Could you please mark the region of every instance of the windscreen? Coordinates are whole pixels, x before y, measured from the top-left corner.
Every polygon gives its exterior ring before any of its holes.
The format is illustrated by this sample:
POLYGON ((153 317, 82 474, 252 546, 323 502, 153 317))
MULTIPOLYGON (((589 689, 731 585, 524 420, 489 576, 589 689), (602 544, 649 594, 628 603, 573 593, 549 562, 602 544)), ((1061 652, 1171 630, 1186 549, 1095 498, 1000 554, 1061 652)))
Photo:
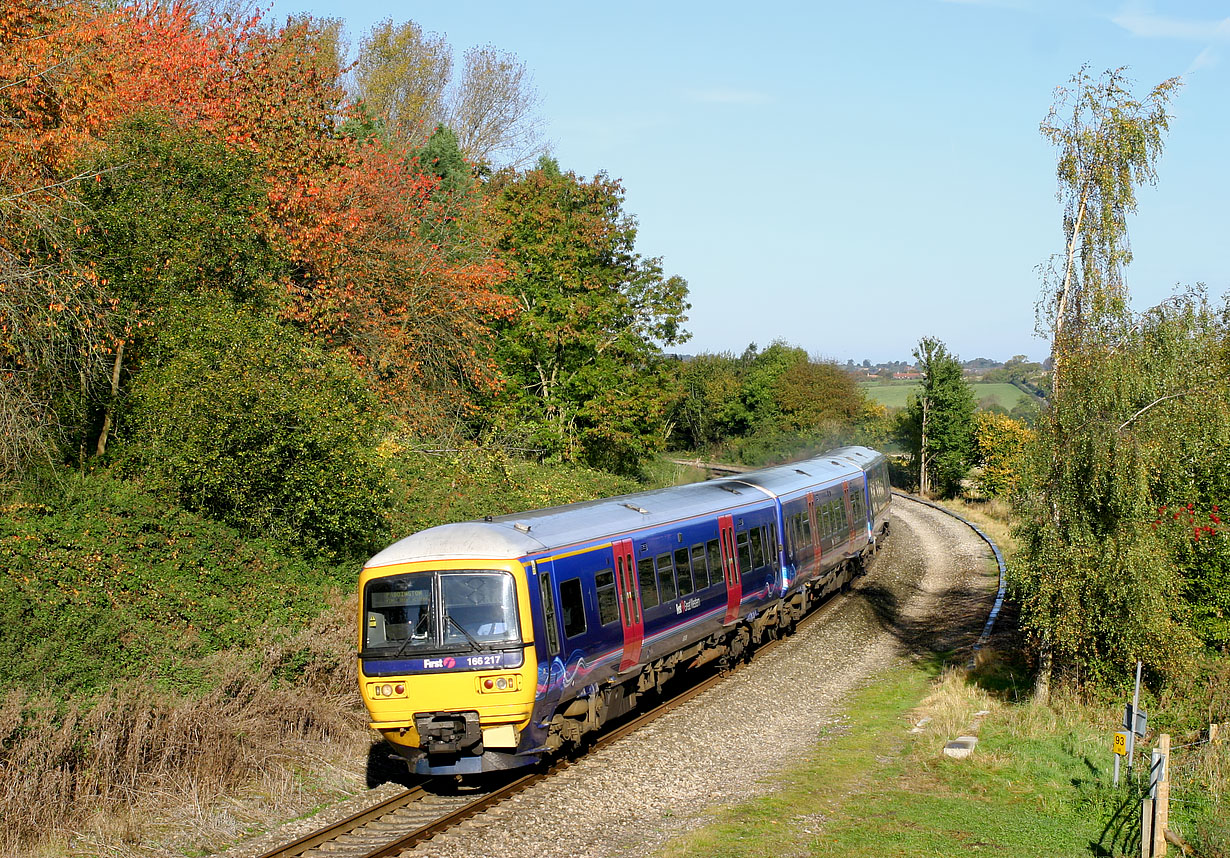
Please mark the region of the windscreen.
POLYGON ((369 580, 365 590, 364 653, 405 654, 444 650, 497 648, 520 640, 514 579, 508 572, 465 570, 441 572, 424 571, 369 580))

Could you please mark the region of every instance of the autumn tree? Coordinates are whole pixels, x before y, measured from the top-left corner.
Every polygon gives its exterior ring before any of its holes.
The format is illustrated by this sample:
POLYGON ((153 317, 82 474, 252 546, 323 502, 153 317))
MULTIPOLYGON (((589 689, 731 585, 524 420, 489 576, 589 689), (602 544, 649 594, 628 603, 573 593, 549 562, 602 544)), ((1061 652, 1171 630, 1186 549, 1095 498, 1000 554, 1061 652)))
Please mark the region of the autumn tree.
POLYGON ((423 33, 422 28, 411 20, 397 25, 390 18, 378 23, 361 39, 354 75, 356 93, 373 115, 381 118, 392 135, 408 141, 425 140, 445 114, 445 93, 452 74, 452 50, 444 36, 423 33))
POLYGON ((959 361, 938 338, 923 337, 913 352, 918 367, 923 377, 920 391, 911 397, 905 412, 904 432, 919 476, 920 493, 928 495, 934 492, 943 497, 952 497, 961 493, 961 484, 970 467, 973 451, 973 420, 976 403, 959 361))
POLYGON ((659 260, 642 258, 635 250, 636 226, 623 209, 623 192, 618 182, 601 174, 588 181, 561 170, 555 161, 544 157, 535 168, 522 174, 504 173, 493 182, 496 212, 502 225, 498 244, 512 275, 503 288, 516 301, 518 313, 498 326, 498 358, 510 384, 497 421, 504 431, 519 434, 519 444, 539 451, 541 456, 581 462, 621 473, 634 472, 647 454, 661 446, 669 380, 661 349, 685 340, 686 282, 664 274, 659 260))
POLYGON ((542 124, 536 112, 539 100, 526 67, 515 55, 489 45, 469 49, 465 54, 463 75, 443 122, 455 131, 463 151, 475 162, 521 165, 538 156, 544 150, 540 140, 542 124))
POLYGON ((806 430, 815 429, 827 422, 852 424, 862 413, 865 406, 865 396, 850 374, 831 361, 817 361, 809 359, 790 366, 778 379, 775 386, 775 394, 785 427, 794 430, 806 430))
POLYGON ((452 49, 442 35, 426 34, 412 20, 397 25, 390 18, 377 24, 360 43, 355 76, 355 96, 371 115, 381 120, 390 135, 412 147, 420 145, 442 124, 455 134, 461 150, 471 163, 519 166, 530 162, 542 152, 538 97, 526 66, 515 55, 489 45, 472 48, 465 52, 460 78, 453 76, 452 49))
POLYGON ((983 411, 975 414, 974 433, 974 461, 979 467, 977 482, 979 492, 988 497, 1010 497, 1020 482, 1027 447, 1034 434, 1026 424, 1007 415, 983 411))
POLYGON ((81 4, 16 0, 0 5, 0 220, 5 226, 0 232, 0 479, 15 476, 36 461, 55 462, 66 441, 66 434, 79 415, 83 383, 103 372, 109 307, 96 275, 76 262, 72 202, 74 190, 94 175, 68 173, 63 166, 89 134, 78 119, 97 91, 82 59, 99 30, 81 4))

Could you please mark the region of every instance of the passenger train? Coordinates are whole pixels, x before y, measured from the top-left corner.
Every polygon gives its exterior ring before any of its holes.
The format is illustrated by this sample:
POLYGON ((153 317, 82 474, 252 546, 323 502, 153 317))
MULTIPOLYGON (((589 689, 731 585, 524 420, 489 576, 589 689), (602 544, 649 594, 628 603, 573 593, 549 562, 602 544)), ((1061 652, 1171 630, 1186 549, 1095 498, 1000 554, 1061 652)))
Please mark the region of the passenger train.
POLYGON ((532 764, 635 707, 642 696, 658 690, 675 674, 717 659, 732 664, 765 640, 789 631, 815 601, 848 583, 887 534, 891 498, 886 457, 865 447, 844 447, 807 460, 711 481, 431 528, 392 544, 369 561, 360 575, 359 685, 373 726, 420 775, 469 775, 532 764))

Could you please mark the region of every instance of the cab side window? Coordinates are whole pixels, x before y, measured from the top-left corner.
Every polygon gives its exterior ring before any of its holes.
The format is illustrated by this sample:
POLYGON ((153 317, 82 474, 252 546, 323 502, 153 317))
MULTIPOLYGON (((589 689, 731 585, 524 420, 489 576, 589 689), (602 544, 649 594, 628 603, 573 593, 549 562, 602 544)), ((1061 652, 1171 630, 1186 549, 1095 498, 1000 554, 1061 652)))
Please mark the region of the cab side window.
POLYGON ((570 638, 583 634, 586 629, 586 622, 581 584, 579 578, 573 578, 560 583, 560 611, 563 621, 565 637, 570 638))

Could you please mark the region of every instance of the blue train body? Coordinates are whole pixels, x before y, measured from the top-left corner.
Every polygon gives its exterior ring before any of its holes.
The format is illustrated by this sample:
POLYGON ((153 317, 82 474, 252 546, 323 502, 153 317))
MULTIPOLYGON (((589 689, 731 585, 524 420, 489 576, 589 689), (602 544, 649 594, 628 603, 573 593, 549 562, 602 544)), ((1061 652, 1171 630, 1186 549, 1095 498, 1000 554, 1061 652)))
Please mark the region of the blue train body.
POLYGON ((885 457, 867 448, 848 446, 805 461, 719 480, 434 528, 395 543, 368 562, 361 579, 360 685, 375 727, 423 774, 469 774, 530 764, 634 707, 642 695, 656 691, 676 673, 715 659, 737 660, 766 638, 790 630, 813 602, 848 582, 887 532, 890 495, 885 457))

